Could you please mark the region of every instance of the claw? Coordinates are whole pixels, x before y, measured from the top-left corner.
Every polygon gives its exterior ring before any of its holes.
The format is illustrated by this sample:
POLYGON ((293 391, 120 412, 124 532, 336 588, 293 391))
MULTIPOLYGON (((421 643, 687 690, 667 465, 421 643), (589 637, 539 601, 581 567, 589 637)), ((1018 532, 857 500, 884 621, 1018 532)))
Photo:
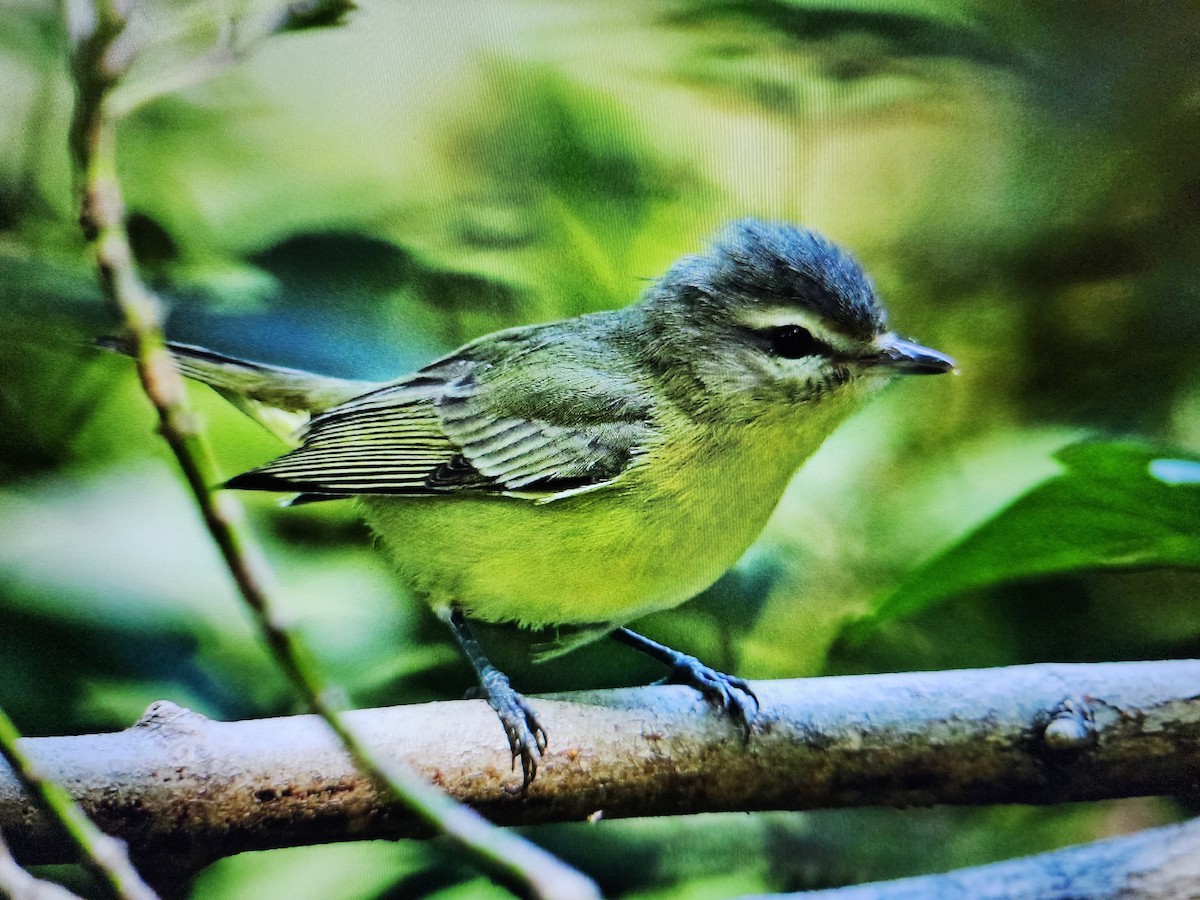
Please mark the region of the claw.
POLYGON ((543 755, 548 745, 547 735, 536 714, 524 697, 513 689, 504 675, 493 668, 483 686, 484 692, 489 704, 496 712, 504 729, 512 757, 512 768, 514 772, 519 758, 523 777, 522 790, 526 789, 536 776, 537 760, 534 751, 539 756, 543 755))
POLYGON ((543 756, 548 744, 547 735, 535 713, 524 697, 513 689, 506 675, 490 663, 475 639, 460 606, 452 605, 442 610, 444 619, 459 643, 479 678, 479 696, 486 700, 497 714, 503 727, 512 757, 512 770, 520 758, 523 778, 521 792, 525 791, 536 776, 537 762, 535 755, 543 756))
POLYGON ((746 681, 735 676, 729 676, 703 664, 697 659, 658 643, 622 626, 611 632, 611 637, 623 644, 648 655, 670 668, 667 682, 690 686, 699 692, 720 711, 728 713, 734 721, 742 726, 747 743, 760 710, 758 699, 746 681))
POLYGON ((672 683, 688 685, 697 690, 705 699, 730 717, 742 727, 748 741, 760 708, 758 698, 744 679, 722 673, 700 662, 695 657, 681 656, 673 667, 668 680, 672 683))

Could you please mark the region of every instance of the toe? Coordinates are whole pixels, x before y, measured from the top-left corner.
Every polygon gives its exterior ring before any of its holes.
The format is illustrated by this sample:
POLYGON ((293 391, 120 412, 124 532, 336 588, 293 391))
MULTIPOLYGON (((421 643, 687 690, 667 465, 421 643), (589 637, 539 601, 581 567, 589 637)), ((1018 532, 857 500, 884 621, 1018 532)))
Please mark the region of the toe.
POLYGON ((528 786, 537 774, 537 756, 543 755, 548 744, 547 734, 530 705, 521 695, 514 691, 497 705, 497 713, 504 727, 512 757, 512 767, 515 771, 519 759, 523 778, 523 788, 528 786))
POLYGON ((678 665, 670 678, 673 682, 688 684, 700 692, 706 700, 728 715, 745 729, 748 737, 759 710, 758 698, 744 679, 722 673, 700 663, 689 656, 678 665))

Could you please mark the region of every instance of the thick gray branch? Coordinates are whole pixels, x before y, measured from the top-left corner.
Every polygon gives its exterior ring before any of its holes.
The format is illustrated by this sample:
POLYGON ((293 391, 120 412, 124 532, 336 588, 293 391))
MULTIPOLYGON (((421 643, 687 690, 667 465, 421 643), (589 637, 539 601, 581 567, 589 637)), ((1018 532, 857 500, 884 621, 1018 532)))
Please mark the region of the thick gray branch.
MULTIPOLYGON (((982 670, 808 679, 756 683, 763 716, 749 741, 687 688, 668 686, 560 695, 533 700, 552 742, 532 787, 522 796, 496 717, 483 701, 459 701, 360 711, 348 715, 361 736, 500 824, 581 820, 596 812, 621 817, 733 810, 806 809, 838 806, 1015 803, 1043 804, 1143 795, 1191 793, 1200 779, 1200 660, 1138 663, 1054 664, 982 670)), ((103 827, 128 841, 135 853, 193 864, 246 849, 420 833, 412 818, 398 807, 383 808, 322 721, 312 716, 220 723, 160 702, 127 731, 105 735, 26 739, 27 748, 53 778, 68 788, 103 827)), ((9 772, 0 768, 0 825, 18 855, 29 862, 62 859, 64 847, 32 808, 9 772)))
POLYGON ((1151 829, 1135 834, 995 864, 958 870, 946 873, 843 888, 784 895, 764 895, 756 900, 973 900, 1035 900, 1039 898, 1071 898, 1075 900, 1179 900, 1200 896, 1200 819, 1183 824, 1151 829))

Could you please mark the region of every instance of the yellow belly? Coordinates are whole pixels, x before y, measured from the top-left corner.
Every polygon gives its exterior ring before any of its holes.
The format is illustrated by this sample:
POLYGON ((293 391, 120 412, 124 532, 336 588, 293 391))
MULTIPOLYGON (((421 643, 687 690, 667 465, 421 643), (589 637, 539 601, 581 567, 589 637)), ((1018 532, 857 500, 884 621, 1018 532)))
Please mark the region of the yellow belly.
POLYGON ((794 421, 732 430, 720 440, 700 431, 668 448, 658 448, 611 486, 544 504, 503 496, 452 494, 433 496, 362 496, 365 517, 406 580, 434 606, 459 602, 473 617, 488 621, 513 621, 529 626, 628 622, 648 612, 678 605, 706 588, 737 561, 761 531, 797 466, 815 449, 845 412, 841 411, 819 427, 809 420, 798 430, 794 421))

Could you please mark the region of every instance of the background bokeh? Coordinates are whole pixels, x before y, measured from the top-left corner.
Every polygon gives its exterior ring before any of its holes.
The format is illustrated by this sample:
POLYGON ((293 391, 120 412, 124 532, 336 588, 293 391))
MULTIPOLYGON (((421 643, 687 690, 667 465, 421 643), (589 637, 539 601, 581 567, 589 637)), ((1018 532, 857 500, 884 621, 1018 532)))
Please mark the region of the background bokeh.
MULTIPOLYGON (((850 248, 874 276, 897 329, 958 358, 961 376, 900 382, 837 433, 797 477, 766 532, 739 567, 694 604, 641 621, 642 631, 746 677, 1200 655, 1200 576, 1184 567, 1076 572, 966 590, 847 633, 912 573, 1060 468, 1051 455, 1084 436, 1132 437, 1184 453, 1200 451, 1200 22, 1196 4, 955 0, 492 2, 367 2, 340 27, 272 38, 235 67, 141 107, 121 126, 118 158, 142 272, 170 305, 169 336, 266 361, 370 379, 398 374, 491 329, 627 304, 677 256, 699 250, 725 220, 748 215, 809 224, 850 248)), ((284 713, 295 707, 247 623, 125 361, 93 351, 90 339, 120 327, 98 290, 79 237, 66 144, 71 97, 58 7, 42 0, 5 0, 0 28, 0 702, 30 735, 122 728, 159 697, 222 719, 284 713)), ((950 868, 1141 827, 1182 814, 1173 801, 1146 800, 1049 809, 863 811, 701 817, 534 829, 530 836, 583 867, 617 897, 709 897, 826 885, 950 868)), ((283 598, 330 672, 360 705, 422 701, 468 688, 471 677, 429 614, 406 597, 345 502, 282 511, 271 496, 244 498, 281 579, 283 598)), ((495 892, 432 844, 355 844, 245 855, 210 866, 193 884, 194 897, 255 897, 267 888, 296 897, 473 896, 495 892)), ((246 3, 143 3, 139 25, 154 46, 124 86, 132 93, 177 77, 230 18, 254 14, 246 3)), ((660 674, 619 648, 599 645, 542 667, 525 664, 522 639, 497 630, 485 636, 520 688, 535 691, 637 683, 660 674)), ((201 388, 193 392, 228 476, 266 460, 279 449, 271 437, 201 388)))

